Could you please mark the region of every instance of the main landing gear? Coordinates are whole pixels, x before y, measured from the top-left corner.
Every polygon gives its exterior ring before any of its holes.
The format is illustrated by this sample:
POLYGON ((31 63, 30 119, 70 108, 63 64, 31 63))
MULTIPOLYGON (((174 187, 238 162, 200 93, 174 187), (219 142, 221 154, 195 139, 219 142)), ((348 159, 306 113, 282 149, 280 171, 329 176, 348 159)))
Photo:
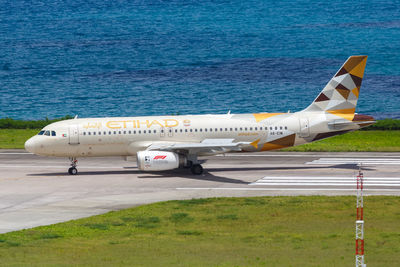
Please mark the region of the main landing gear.
POLYGON ((197 155, 193 155, 189 154, 188 156, 187 154, 187 161, 186 166, 191 169, 192 174, 196 175, 200 175, 203 174, 203 168, 199 163, 197 157, 197 155))
POLYGON ((191 166, 191 170, 192 174, 199 175, 201 175, 203 172, 203 167, 199 164, 194 164, 191 166))
POLYGON ((76 175, 78 172, 76 166, 77 166, 77 162, 78 162, 76 158, 70 158, 71 163, 71 167, 68 169, 68 173, 71 175, 76 175))

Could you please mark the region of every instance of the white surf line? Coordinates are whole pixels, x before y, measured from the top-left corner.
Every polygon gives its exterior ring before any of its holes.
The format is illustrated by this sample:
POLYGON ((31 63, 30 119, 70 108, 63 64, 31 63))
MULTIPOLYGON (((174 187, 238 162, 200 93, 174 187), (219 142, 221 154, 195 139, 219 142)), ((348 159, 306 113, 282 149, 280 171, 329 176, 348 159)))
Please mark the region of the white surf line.
MULTIPOLYGON (((209 188, 188 187, 184 187, 180 188, 174 188, 177 190, 226 190, 247 191, 352 191, 356 194, 356 189, 339 188, 285 188, 224 188, 226 187, 217 188, 207 187, 209 188)), ((397 192, 400 190, 390 189, 371 189, 365 188, 362 190, 367 191, 377 191, 382 192, 380 191, 391 192, 397 192)))

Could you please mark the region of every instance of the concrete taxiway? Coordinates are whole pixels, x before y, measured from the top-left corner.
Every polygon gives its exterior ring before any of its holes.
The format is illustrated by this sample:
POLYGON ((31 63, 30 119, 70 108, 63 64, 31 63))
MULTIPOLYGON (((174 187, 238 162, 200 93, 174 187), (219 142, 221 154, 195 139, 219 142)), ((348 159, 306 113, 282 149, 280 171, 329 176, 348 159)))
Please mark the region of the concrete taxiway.
POLYGON ((143 204, 166 200, 224 196, 304 195, 355 195, 355 175, 358 168, 356 164, 362 163, 365 179, 365 194, 370 195, 400 195, 400 153, 294 153, 274 152, 251 154, 232 154, 204 158, 205 174, 199 176, 193 175, 186 169, 163 172, 145 173, 138 171, 135 162, 125 161, 121 158, 87 158, 79 159, 78 169, 79 174, 75 176, 68 175, 69 160, 62 158, 50 158, 33 155, 22 150, 0 150, 0 233, 70 220, 143 204))

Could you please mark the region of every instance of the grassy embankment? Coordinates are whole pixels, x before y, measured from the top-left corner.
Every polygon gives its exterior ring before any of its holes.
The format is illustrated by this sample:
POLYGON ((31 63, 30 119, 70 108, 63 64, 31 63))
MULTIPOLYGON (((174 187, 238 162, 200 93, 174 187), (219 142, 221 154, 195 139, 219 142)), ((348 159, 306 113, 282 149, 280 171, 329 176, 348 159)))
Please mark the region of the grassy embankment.
MULTIPOLYGON (((300 152, 315 151, 350 151, 359 152, 363 151, 380 152, 400 152, 400 120, 395 120, 387 119, 379 121, 375 124, 360 131, 353 132, 319 141, 313 143, 285 149, 282 151, 296 151, 300 152)), ((37 133, 39 129, 52 122, 72 117, 67 116, 62 119, 34 121, 21 121, 9 119, 0 119, 0 148, 23 148, 26 140, 37 133)))
MULTIPOLYGON (((312 196, 305 197, 220 198, 162 202, 63 223, 4 234, 0 234, 0 265, 28 266, 68 266, 72 265, 95 266, 139 266, 342 266, 354 266, 354 250, 355 196, 333 197, 312 196)), ((365 215, 365 245, 366 261, 370 266, 393 266, 400 261, 399 208, 400 198, 388 196, 369 196, 364 199, 365 215)))

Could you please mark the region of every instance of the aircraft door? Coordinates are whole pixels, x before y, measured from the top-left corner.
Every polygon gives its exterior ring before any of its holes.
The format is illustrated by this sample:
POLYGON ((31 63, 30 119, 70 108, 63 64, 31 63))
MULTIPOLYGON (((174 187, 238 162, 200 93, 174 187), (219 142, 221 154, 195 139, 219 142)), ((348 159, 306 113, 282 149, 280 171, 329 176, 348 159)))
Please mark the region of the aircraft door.
POLYGON ((299 119, 300 121, 300 137, 308 137, 310 135, 309 122, 308 118, 301 118, 299 119))
POLYGON ((75 145, 79 144, 79 136, 78 125, 76 124, 69 126, 69 144, 71 145, 75 145))

